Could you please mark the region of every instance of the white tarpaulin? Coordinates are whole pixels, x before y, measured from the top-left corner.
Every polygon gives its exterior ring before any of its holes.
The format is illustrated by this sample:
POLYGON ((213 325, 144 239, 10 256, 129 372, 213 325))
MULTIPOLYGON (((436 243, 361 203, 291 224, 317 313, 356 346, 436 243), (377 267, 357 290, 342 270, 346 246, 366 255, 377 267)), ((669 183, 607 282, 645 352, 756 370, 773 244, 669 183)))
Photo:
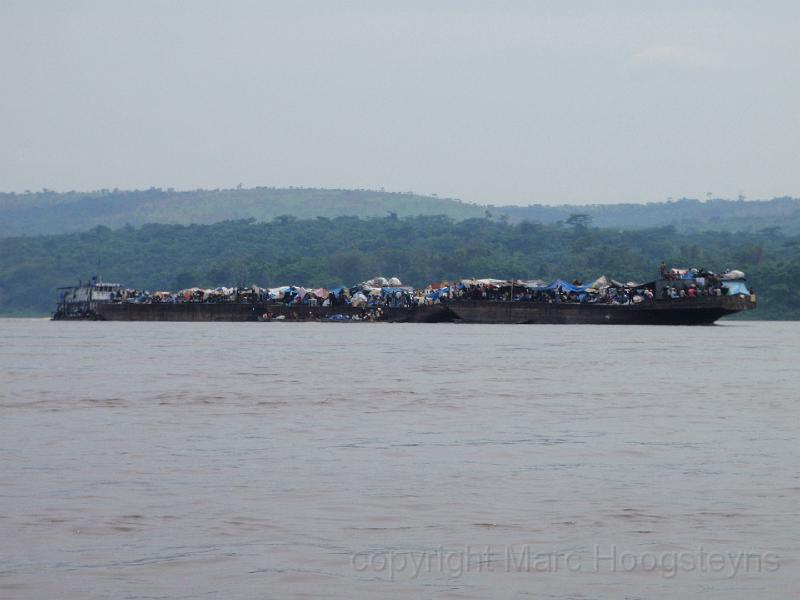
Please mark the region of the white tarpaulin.
POLYGON ((351 305, 355 307, 366 305, 367 301, 367 297, 363 294, 359 292, 352 297, 351 301, 351 305))
POLYGON ((745 277, 745 272, 738 270, 730 270, 723 274, 723 279, 729 280, 744 279, 745 277))
POLYGON ((597 290, 606 288, 610 286, 609 280, 603 275, 598 278, 592 283, 589 286, 589 287, 597 290))

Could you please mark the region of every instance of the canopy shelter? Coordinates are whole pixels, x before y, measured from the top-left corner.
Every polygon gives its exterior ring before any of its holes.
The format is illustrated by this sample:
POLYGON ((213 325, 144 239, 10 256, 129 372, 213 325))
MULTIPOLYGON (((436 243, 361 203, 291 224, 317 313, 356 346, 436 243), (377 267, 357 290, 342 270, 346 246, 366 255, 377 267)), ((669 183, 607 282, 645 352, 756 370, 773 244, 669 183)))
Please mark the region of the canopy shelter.
MULTIPOLYGON (((472 286, 480 285, 487 286, 499 287, 507 284, 508 282, 504 280, 489 278, 485 278, 479 279, 473 278, 471 279, 465 279, 461 280, 461 284, 467 287, 472 286)), ((436 284, 431 287, 443 287, 445 284, 436 284)))
POLYGON ((537 279, 533 280, 520 280, 515 282, 515 287, 523 287, 527 289, 535 290, 544 288, 548 285, 545 281, 537 279))

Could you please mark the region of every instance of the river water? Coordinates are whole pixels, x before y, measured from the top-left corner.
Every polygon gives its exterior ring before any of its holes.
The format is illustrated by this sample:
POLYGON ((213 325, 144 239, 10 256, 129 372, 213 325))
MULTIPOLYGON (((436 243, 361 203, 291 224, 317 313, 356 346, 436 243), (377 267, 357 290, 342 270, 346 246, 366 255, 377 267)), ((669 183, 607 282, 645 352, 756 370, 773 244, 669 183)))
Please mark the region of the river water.
POLYGON ((0 598, 456 598, 789 598, 800 591, 800 372, 800 323, 724 322, 714 327, 545 326, 280 323, 74 323, 0 319, 0 598))

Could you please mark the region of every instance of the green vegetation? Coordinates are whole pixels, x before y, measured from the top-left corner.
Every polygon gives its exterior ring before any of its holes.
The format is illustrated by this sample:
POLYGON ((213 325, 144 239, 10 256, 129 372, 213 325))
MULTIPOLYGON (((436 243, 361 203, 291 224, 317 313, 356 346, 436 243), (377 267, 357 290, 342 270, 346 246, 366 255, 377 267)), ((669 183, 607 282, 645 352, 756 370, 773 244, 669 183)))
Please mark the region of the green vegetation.
POLYGON ((755 318, 800 318, 800 297, 793 285, 800 280, 800 236, 789 236, 776 230, 753 233, 705 232, 688 234, 671 226, 629 231, 595 228, 581 215, 569 224, 545 225, 527 222, 512 224, 486 217, 456 221, 444 216, 399 217, 394 214, 382 218, 366 219, 346 217, 299 220, 286 215, 266 224, 249 219, 208 225, 147 225, 113 230, 103 226, 81 233, 0 239, 0 313, 7 315, 29 313, 47 314, 54 308, 55 288, 98 273, 106 280, 149 290, 253 283, 269 286, 288 284, 332 286, 359 282, 375 275, 398 276, 406 283, 420 286, 429 282, 462 277, 578 278, 588 280, 603 274, 622 280, 652 280, 662 258, 675 266, 697 266, 719 271, 726 267, 744 269, 759 295, 760 308, 749 315, 755 318))
POLYGON ((300 219, 321 217, 355 216, 366 218, 382 217, 391 212, 401 217, 424 215, 444 215, 457 220, 481 218, 488 212, 497 219, 515 223, 527 221, 551 224, 568 221, 574 215, 582 216, 583 223, 601 227, 629 229, 658 227, 672 225, 682 232, 696 232, 709 230, 758 232, 763 229, 778 227, 787 235, 800 235, 800 199, 780 198, 767 201, 692 200, 688 199, 660 203, 569 206, 502 206, 469 204, 457 200, 403 193, 363 190, 336 190, 301 188, 282 189, 263 188, 182 191, 155 189, 136 191, 102 190, 88 193, 78 192, 58 193, 50 191, 20 194, 0 194, 0 237, 85 231, 99 225, 117 228, 127 225, 138 226, 148 223, 189 224, 209 224, 227 220, 253 218, 258 221, 269 221, 281 215, 290 215, 300 219))

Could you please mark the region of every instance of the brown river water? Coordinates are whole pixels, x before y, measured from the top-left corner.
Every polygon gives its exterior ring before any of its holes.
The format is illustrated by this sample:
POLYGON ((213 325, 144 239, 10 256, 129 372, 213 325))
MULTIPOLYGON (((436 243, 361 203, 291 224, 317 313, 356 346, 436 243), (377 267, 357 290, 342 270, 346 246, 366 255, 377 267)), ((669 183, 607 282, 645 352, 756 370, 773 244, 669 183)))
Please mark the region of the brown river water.
POLYGON ((545 326, 281 323, 76 323, 0 319, 0 599, 289 598, 565 598, 582 600, 631 598, 798 598, 800 589, 800 323, 725 322, 713 327, 545 326))

